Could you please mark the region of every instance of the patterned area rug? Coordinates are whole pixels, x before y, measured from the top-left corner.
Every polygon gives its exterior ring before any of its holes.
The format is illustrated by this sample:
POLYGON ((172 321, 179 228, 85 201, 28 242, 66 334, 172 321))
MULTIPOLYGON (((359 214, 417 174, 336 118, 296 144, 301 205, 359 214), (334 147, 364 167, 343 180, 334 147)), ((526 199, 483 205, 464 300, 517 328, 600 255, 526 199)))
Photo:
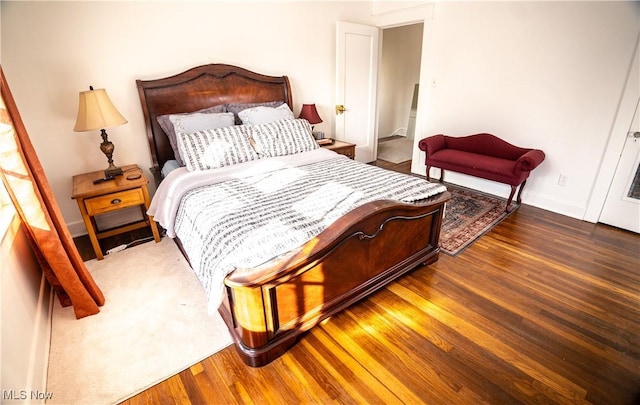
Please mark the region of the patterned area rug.
MULTIPOLYGON (((450 255, 455 256, 461 253, 475 241, 498 224, 510 214, 505 211, 506 199, 458 186, 447 184, 447 188, 453 197, 447 204, 440 237, 440 243, 441 251, 450 255)), ((515 211, 516 205, 511 212, 515 211)))

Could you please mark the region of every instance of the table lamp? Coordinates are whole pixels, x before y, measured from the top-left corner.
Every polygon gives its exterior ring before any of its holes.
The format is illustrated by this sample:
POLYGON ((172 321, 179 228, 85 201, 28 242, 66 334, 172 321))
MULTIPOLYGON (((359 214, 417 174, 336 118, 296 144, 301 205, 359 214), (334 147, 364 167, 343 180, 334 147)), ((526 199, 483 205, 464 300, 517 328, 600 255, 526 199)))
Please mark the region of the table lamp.
POLYGON ((111 178, 122 174, 122 169, 114 165, 113 158, 114 144, 108 140, 108 136, 105 128, 124 124, 128 122, 118 111, 112 103, 104 89, 100 89, 94 90, 91 85, 89 91, 83 91, 79 93, 79 104, 77 118, 74 130, 76 132, 83 132, 101 130, 102 141, 100 148, 107 158, 108 162, 108 168, 104 170, 105 178, 111 178))
POLYGON ((303 104, 301 111, 298 118, 306 119, 312 126, 312 132, 317 139, 320 139, 324 136, 317 136, 321 133, 313 133, 313 125, 318 123, 322 123, 323 121, 319 115, 315 104, 303 104))

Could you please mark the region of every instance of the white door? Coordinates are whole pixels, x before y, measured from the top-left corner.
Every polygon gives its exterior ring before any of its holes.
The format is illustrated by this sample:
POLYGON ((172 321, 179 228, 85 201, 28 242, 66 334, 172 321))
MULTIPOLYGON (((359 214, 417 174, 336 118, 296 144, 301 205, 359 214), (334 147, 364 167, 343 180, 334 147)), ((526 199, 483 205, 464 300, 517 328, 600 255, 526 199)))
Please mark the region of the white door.
POLYGON ((337 66, 336 77, 336 139, 356 144, 356 160, 367 163, 375 160, 377 152, 376 115, 376 101, 379 47, 379 28, 346 22, 337 22, 336 62, 337 66))
POLYGON ((640 234, 640 98, 637 103, 633 121, 629 129, 623 150, 599 220, 600 222, 635 232, 640 234))

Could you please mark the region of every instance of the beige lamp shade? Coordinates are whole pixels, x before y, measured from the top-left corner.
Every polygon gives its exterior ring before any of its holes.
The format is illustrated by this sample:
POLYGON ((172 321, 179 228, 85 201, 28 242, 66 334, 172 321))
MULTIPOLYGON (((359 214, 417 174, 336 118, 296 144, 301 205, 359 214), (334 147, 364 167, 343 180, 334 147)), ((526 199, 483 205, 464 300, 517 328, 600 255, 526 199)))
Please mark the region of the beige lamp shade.
POLYGON ((74 131, 81 132, 98 130, 113 126, 125 124, 127 121, 119 112, 112 103, 104 89, 95 89, 91 88, 91 90, 80 92, 79 97, 79 102, 78 113, 74 131))

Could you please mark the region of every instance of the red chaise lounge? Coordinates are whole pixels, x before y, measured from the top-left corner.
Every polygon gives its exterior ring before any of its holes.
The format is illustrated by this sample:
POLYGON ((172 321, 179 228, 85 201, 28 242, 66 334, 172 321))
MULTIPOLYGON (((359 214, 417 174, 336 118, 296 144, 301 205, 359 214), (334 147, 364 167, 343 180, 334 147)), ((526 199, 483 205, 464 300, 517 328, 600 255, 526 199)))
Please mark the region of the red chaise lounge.
POLYGON ((425 161, 427 179, 430 180, 430 167, 436 167, 441 169, 440 181, 444 181, 444 169, 510 185, 511 189, 506 208, 509 212, 513 197, 518 186, 520 187, 517 197, 517 203, 521 204, 521 194, 530 172, 538 166, 546 157, 542 150, 517 147, 491 134, 483 133, 460 137, 455 137, 439 134, 422 139, 419 143, 419 148, 427 153, 425 161))

